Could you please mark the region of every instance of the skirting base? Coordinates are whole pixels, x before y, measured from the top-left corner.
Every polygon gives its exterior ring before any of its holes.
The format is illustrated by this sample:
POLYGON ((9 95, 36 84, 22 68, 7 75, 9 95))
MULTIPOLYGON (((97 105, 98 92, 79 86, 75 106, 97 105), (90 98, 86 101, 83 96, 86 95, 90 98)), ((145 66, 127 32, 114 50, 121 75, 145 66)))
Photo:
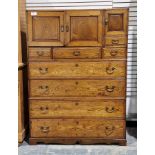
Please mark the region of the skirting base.
POLYGON ((33 145, 38 144, 69 144, 67 145, 76 144, 85 144, 83 145, 92 144, 106 144, 109 145, 107 144, 111 145, 114 144, 124 146, 126 146, 126 139, 109 139, 93 138, 82 138, 76 139, 78 138, 74 139, 76 138, 29 138, 29 144, 33 145))

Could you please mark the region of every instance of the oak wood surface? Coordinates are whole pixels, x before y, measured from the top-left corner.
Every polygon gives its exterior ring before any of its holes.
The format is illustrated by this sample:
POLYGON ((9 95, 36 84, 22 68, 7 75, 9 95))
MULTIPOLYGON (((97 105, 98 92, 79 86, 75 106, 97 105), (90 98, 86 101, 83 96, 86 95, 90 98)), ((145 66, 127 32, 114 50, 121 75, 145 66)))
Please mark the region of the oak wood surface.
POLYGON ((117 37, 115 36, 111 36, 109 37, 105 37, 105 45, 108 46, 121 47, 127 47, 127 37, 123 36, 122 37, 118 36, 117 37))
POLYGON ((98 59, 96 58, 101 58, 101 48, 94 47, 90 48, 92 47, 76 47, 78 48, 72 47, 74 48, 54 48, 53 51, 53 58, 56 59, 87 59, 89 58, 94 59, 92 58, 98 59))
POLYGON ((30 80, 29 83, 29 96, 34 97, 58 97, 98 97, 96 96, 103 97, 123 97, 125 94, 125 81, 123 80, 30 80))
POLYGON ((91 101, 64 101, 44 100, 30 100, 30 109, 29 107, 30 114, 30 118, 71 118, 76 117, 74 118, 84 117, 82 118, 89 117, 95 117, 114 118, 124 118, 125 112, 125 100, 109 100, 95 101, 97 100, 91 101))
POLYGON ((123 9, 96 10, 44 11, 28 11, 29 59, 28 67, 29 71, 28 75, 29 79, 29 104, 30 126, 30 144, 36 144, 41 142, 45 143, 68 144, 73 144, 77 143, 84 144, 100 144, 105 143, 110 144, 112 143, 122 145, 126 145, 125 135, 126 131, 125 119, 126 107, 126 68, 128 32, 128 9, 123 9))
POLYGON ((128 26, 128 9, 124 9, 123 8, 119 9, 112 9, 105 11, 105 23, 106 21, 105 26, 106 24, 105 29, 105 35, 125 35, 127 34, 128 26))
POLYGON ((28 41, 28 45, 31 46, 63 46, 64 44, 64 32, 62 29, 62 28, 64 25, 64 12, 49 12, 35 11, 33 12, 28 12, 28 37, 29 37, 28 41))
POLYGON ((36 48, 33 47, 29 47, 29 55, 28 53, 29 57, 28 55, 29 59, 33 60, 37 59, 38 60, 43 59, 44 60, 48 60, 52 59, 52 49, 48 47, 34 47, 36 48))
POLYGON ((125 77, 125 61, 112 61, 94 62, 71 62, 67 61, 69 62, 42 62, 36 63, 38 62, 33 63, 29 63, 29 77, 31 78, 35 78, 35 77, 39 78, 44 77, 44 78, 60 77, 125 77))
POLYGON ((127 53, 127 49, 125 48, 117 47, 119 48, 115 47, 105 47, 107 48, 103 48, 102 51, 102 58, 105 59, 116 59, 121 58, 122 59, 126 59, 127 53))
POLYGON ((95 137, 110 138, 124 138, 125 136, 125 130, 124 132, 125 126, 125 120, 114 120, 96 119, 31 119, 30 122, 31 137, 43 137, 41 138, 49 137, 74 137, 92 137, 97 138, 95 137))
POLYGON ((25 137, 25 132, 24 117, 24 108, 23 93, 23 78, 22 74, 23 74, 22 72, 24 71, 20 70, 18 72, 18 142, 22 142, 25 137))
POLYGON ((85 145, 100 144, 113 145, 116 144, 114 145, 126 146, 127 144, 127 143, 126 139, 117 139, 111 138, 113 139, 107 138, 109 139, 101 138, 29 138, 29 142, 31 145, 42 144, 69 144, 67 145, 80 144, 85 145))
POLYGON ((65 37, 66 35, 65 41, 65 45, 70 46, 102 46, 102 14, 100 10, 94 10, 96 11, 90 10, 83 10, 81 11, 66 11, 65 21, 68 31, 66 29, 66 32, 65 37))

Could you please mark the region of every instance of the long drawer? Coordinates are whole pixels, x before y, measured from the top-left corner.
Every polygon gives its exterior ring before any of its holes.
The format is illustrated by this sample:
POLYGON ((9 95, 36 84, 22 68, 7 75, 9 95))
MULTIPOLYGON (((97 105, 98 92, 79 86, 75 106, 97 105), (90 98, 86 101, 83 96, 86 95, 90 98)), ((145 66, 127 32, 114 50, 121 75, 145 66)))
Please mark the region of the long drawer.
POLYGON ((95 97, 99 96, 106 97, 124 97, 125 95, 125 81, 123 80, 30 80, 29 83, 29 93, 30 97, 95 97))
POLYGON ((91 117, 118 118, 124 118, 125 114, 125 100, 112 100, 86 101, 64 101, 46 100, 30 100, 30 118, 44 118, 67 117, 91 117))
POLYGON ((125 77, 125 68, 126 64, 125 61, 108 61, 104 60, 106 61, 96 62, 54 62, 42 62, 36 63, 38 62, 30 63, 29 66, 29 77, 32 78, 38 78, 57 77, 125 77))
POLYGON ((125 136, 125 121, 123 120, 113 120, 95 119, 31 119, 30 123, 31 137, 45 137, 43 138, 50 137, 58 137, 56 138, 63 137, 89 137, 112 138, 124 138, 125 136))

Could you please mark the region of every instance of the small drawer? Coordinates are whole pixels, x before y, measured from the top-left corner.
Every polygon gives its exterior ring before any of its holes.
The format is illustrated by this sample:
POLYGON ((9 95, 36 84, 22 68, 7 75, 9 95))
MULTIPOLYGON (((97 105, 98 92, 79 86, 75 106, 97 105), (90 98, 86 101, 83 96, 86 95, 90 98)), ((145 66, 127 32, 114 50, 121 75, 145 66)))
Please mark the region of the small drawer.
POLYGON ((73 100, 71 101, 66 100, 66 101, 46 100, 30 100, 30 118, 56 118, 54 117, 61 118, 59 117, 68 118, 77 118, 86 117, 88 118, 93 117, 116 118, 125 118, 125 100, 120 100, 114 99, 112 100, 106 99, 104 100, 100 100, 74 101, 73 100))
POLYGON ((30 47, 29 50, 29 59, 37 59, 35 60, 42 59, 51 59, 52 57, 52 55, 51 48, 34 48, 30 47))
POLYGON ((116 58, 121 58, 125 59, 127 54, 127 52, 126 48, 119 48, 105 47, 107 48, 103 48, 102 51, 102 57, 103 59, 116 58))
POLYGON ((53 58, 56 59, 80 59, 78 58, 83 59, 90 59, 101 58, 101 48, 92 48, 89 47, 85 48, 54 48, 53 51, 53 58))
POLYGON ((60 80, 62 79, 56 80, 49 80, 45 79, 47 80, 30 80, 29 83, 29 96, 32 97, 103 97, 101 98, 108 97, 125 97, 125 80, 60 80))
POLYGON ((61 138, 70 137, 90 137, 88 138, 92 137, 97 138, 97 137, 102 138, 113 138, 118 139, 125 138, 125 120, 115 120, 95 119, 66 119, 62 118, 64 119, 31 119, 30 121, 31 137, 44 138, 48 137, 52 138, 57 137, 55 138, 63 137, 61 138))
POLYGON ((105 40, 105 45, 110 46, 121 46, 126 47, 127 41, 128 40, 124 37, 106 37, 105 40))

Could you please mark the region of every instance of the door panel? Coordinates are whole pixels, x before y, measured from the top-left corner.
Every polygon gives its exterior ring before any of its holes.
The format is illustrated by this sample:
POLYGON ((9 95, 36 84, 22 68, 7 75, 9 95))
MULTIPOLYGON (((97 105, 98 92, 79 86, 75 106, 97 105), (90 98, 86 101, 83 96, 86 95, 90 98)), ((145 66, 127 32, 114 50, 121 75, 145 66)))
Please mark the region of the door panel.
POLYGON ((28 12, 28 26, 29 42, 29 46, 63 46, 64 42, 64 13, 62 12, 28 12))
POLYGON ((69 46, 101 46, 102 44, 102 16, 100 11, 66 11, 66 45, 69 46))
POLYGON ((116 9, 111 10, 107 10, 105 13, 105 17, 106 31, 106 35, 125 35, 127 34, 128 20, 128 10, 126 9, 120 9, 122 10, 118 9, 116 9))

